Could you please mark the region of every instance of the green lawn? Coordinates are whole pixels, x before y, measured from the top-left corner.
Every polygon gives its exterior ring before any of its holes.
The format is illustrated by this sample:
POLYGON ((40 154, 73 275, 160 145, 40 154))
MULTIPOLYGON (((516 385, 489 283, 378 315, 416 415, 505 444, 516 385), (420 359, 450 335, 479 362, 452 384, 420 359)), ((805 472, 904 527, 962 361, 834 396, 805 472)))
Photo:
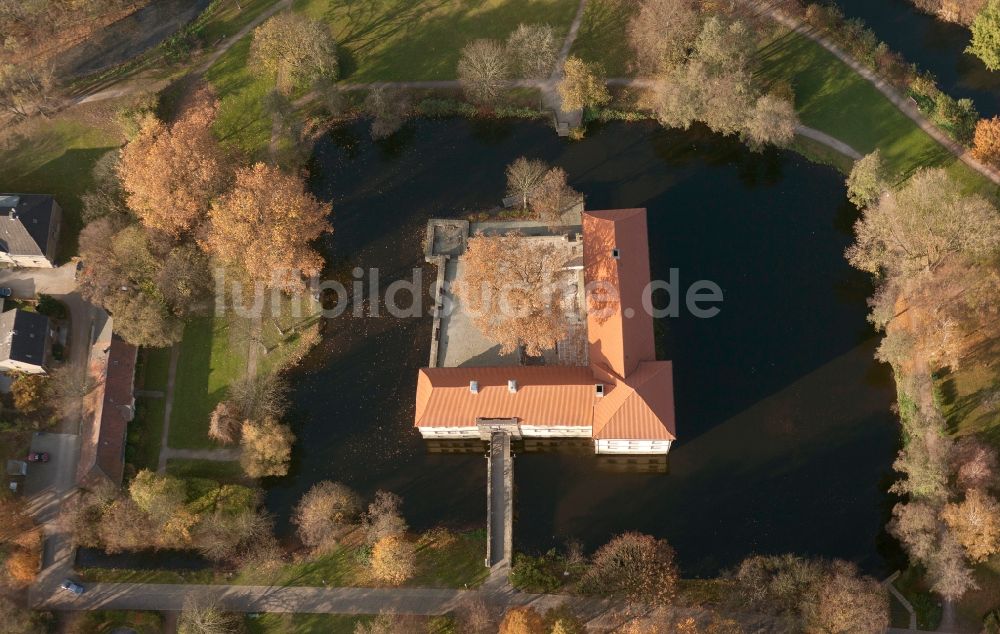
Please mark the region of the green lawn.
POLYGON ((206 77, 220 95, 220 107, 215 125, 215 132, 225 146, 235 149, 254 160, 264 158, 271 137, 271 121, 264 111, 264 98, 274 87, 273 80, 254 74, 248 60, 251 39, 249 35, 232 46, 208 71, 206 77))
MULTIPOLYGON (((426 535, 417 540, 416 575, 403 585, 411 587, 473 587, 483 582, 489 571, 483 564, 485 553, 485 531, 473 531, 466 533, 453 534, 453 539, 443 543, 433 541, 426 535)), ((339 586, 364 587, 381 585, 370 577, 363 547, 345 545, 324 556, 299 563, 287 565, 277 572, 261 576, 251 571, 242 574, 233 582, 251 585, 265 584, 283 586, 339 586)))
POLYGON ((166 469, 168 474, 183 478, 205 478, 225 483, 238 483, 247 480, 238 461, 223 461, 188 459, 168 459, 166 469))
POLYGON ((246 372, 246 344, 235 344, 230 340, 228 324, 211 316, 192 321, 185 328, 178 363, 168 441, 171 448, 208 448, 216 446, 207 436, 208 421, 212 410, 224 397, 227 386, 246 372))
POLYGON ((290 614, 268 613, 254 617, 248 615, 245 619, 246 630, 250 634, 285 634, 293 632, 297 634, 353 634, 354 629, 359 622, 370 620, 372 617, 348 615, 320 614, 290 614))
POLYGON ((127 428, 126 452, 126 462, 134 466, 136 470, 147 469, 155 471, 157 469, 164 421, 164 398, 139 397, 136 401, 136 416, 127 428))
POLYGON ((758 61, 764 82, 787 81, 792 85, 796 98, 796 106, 803 124, 825 132, 845 142, 864 155, 879 147, 889 166, 902 181, 921 167, 946 167, 958 178, 972 187, 986 187, 985 180, 975 174, 901 112, 872 85, 815 42, 798 34, 786 33, 763 47, 759 52, 758 61))
POLYGON ((357 2, 346 0, 295 0, 294 9, 327 22, 338 45, 342 78, 351 82, 453 79, 461 50, 469 41, 480 38, 504 39, 520 23, 546 23, 554 27, 561 38, 565 34, 575 14, 577 0, 384 0, 357 2))
POLYGON ((82 226, 80 195, 93 185, 92 172, 94 163, 107 152, 118 147, 123 140, 112 126, 97 126, 79 113, 67 112, 46 120, 36 119, 4 134, 0 151, 0 191, 23 193, 45 193, 54 195, 64 212, 59 252, 59 260, 66 260, 77 252, 77 237, 82 226))
POLYGON ((632 53, 627 43, 626 26, 630 16, 634 12, 635 4, 626 0, 590 0, 585 8, 583 21, 570 53, 588 62, 601 62, 608 77, 621 77, 630 76, 629 63, 632 53))
POLYGON ((216 43, 235 34, 264 11, 275 4, 279 0, 223 0, 214 6, 213 10, 204 12, 198 19, 199 32, 200 38, 208 47, 212 47, 216 43))
POLYGON ((163 616, 157 612, 117 611, 98 610, 98 611, 81 612, 73 620, 74 625, 70 630, 77 634, 102 634, 120 631, 136 632, 138 634, 161 634, 163 627, 163 616))

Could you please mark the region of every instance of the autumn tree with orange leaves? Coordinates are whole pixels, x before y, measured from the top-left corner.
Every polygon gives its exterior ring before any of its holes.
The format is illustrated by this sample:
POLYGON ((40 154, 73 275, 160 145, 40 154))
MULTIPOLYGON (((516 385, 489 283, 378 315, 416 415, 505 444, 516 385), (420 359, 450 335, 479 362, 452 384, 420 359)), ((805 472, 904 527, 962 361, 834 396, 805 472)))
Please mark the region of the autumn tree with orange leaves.
POLYGON ((985 163, 996 166, 1000 165, 1000 117, 994 117, 990 119, 983 119, 978 122, 975 128, 972 153, 976 158, 985 163))
POLYGON ((330 211, 329 205, 322 203, 306 190, 302 180, 273 166, 258 163, 251 166, 237 170, 232 190, 213 202, 209 213, 210 223, 203 247, 247 281, 261 283, 267 287, 293 292, 302 288, 302 276, 318 275, 323 265, 323 257, 309 244, 332 229, 326 218, 330 211))
POLYGON ((139 134, 123 148, 118 170, 128 206, 146 227, 164 232, 176 238, 192 231, 205 219, 211 200, 225 189, 229 176, 223 151, 211 128, 219 105, 207 89, 201 89, 176 121, 171 126, 150 115, 141 122, 139 134))
POLYGON ((477 326, 485 336, 501 345, 501 354, 509 354, 522 347, 527 355, 538 356, 545 350, 554 348, 557 342, 567 335, 567 318, 559 302, 558 281, 565 260, 554 247, 523 238, 514 232, 501 236, 475 236, 470 238, 462 260, 464 272, 455 289, 477 326))
POLYGON ((529 606, 520 606, 518 607, 510 608, 505 614, 499 628, 499 634, 537 634, 544 631, 544 621, 541 615, 533 608, 529 606))

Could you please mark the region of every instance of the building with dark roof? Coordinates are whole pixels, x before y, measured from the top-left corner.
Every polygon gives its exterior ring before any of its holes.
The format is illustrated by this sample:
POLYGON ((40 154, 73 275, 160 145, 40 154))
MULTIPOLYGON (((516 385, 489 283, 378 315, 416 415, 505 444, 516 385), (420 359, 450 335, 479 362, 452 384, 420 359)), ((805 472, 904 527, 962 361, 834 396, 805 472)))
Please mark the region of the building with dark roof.
POLYGON ((586 355, 578 365, 429 367, 418 370, 414 424, 425 439, 489 438, 490 432, 501 428, 515 437, 553 438, 584 437, 593 439, 596 454, 666 454, 676 438, 672 362, 656 360, 653 317, 643 306, 643 294, 650 281, 646 209, 583 212, 582 225, 583 242, 582 283, 587 290, 586 355))
POLYGON ((0 194, 0 262, 26 267, 49 268, 54 266, 58 245, 61 217, 61 208, 52 196, 39 194, 0 194))
POLYGON ((51 358, 51 347, 53 335, 48 317, 37 313, 14 309, 0 314, 0 369, 35 374, 44 374, 51 358))
POLYGON ((113 336, 104 366, 104 376, 94 394, 94 411, 92 416, 86 416, 81 431, 81 447, 76 479, 81 486, 90 487, 101 481, 109 481, 116 485, 123 483, 127 426, 134 416, 134 382, 137 353, 138 349, 117 336, 113 336))

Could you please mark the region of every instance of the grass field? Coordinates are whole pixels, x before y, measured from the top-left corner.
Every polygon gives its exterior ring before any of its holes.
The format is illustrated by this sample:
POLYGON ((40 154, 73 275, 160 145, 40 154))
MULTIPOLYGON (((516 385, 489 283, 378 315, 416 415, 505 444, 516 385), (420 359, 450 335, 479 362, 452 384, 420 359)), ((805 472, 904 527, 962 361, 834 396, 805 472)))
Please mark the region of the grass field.
POLYGON ((890 169, 903 180, 922 167, 944 167, 969 189, 978 190, 995 195, 995 187, 961 162, 902 113, 872 85, 815 42, 797 34, 787 33, 762 48, 758 60, 764 81, 788 81, 794 89, 798 113, 803 124, 820 130, 845 142, 864 155, 879 147, 890 169))
POLYGON ((248 615, 245 619, 246 631, 250 634, 284 634, 292 632, 299 634, 353 634, 357 623, 369 620, 374 617, 347 615, 319 614, 288 614, 268 613, 253 617, 248 615))
POLYGON ((168 474, 183 478, 205 478, 224 483, 244 483, 247 479, 239 463, 235 461, 223 461, 188 459, 168 459, 166 469, 168 474))
POLYGON ((342 78, 353 82, 454 79, 461 50, 469 41, 480 38, 504 39, 520 23, 546 23, 554 27, 560 39, 566 33, 577 8, 578 0, 487 0, 472 2, 468 0, 370 0, 366 2, 351 2, 347 0, 295 0, 294 9, 328 23, 337 44, 342 78))
POLYGON ((54 195, 64 212, 58 259, 65 260, 77 253, 77 237, 82 226, 80 195, 93 184, 92 171, 95 162, 107 152, 118 147, 123 141, 115 126, 102 120, 104 116, 99 112, 86 109, 66 112, 49 119, 35 118, 5 132, 0 143, 0 191, 23 193, 45 193, 54 195))
POLYGON ((264 98, 274 87, 274 80, 253 73, 248 61, 251 39, 248 35, 230 48, 206 73, 206 77, 220 95, 220 106, 215 126, 216 133, 224 145, 236 150, 251 160, 264 159, 271 135, 271 120, 264 110, 264 98))
MULTIPOLYGON (((442 542, 425 535, 420 537, 417 542, 416 574, 403 585, 413 587, 475 587, 485 580, 489 570, 482 564, 485 551, 485 531, 452 534, 452 539, 442 542)), ((235 582, 253 585, 264 583, 282 586, 335 586, 368 587, 382 585, 370 575, 363 548, 345 545, 322 557, 286 566, 276 573, 263 576, 252 573, 243 573, 235 582)))
POLYGON ((626 25, 635 5, 627 0, 590 0, 585 8, 583 20, 580 29, 571 49, 571 54, 579 57, 585 61, 602 63, 608 77, 623 77, 630 76, 629 63, 632 53, 628 46, 626 36, 626 25))
POLYGON ((212 410, 224 397, 227 386, 246 372, 246 345, 235 344, 230 340, 228 324, 213 317, 205 317, 193 321, 185 327, 178 364, 168 442, 171 448, 210 448, 216 445, 207 437, 207 425, 212 410))

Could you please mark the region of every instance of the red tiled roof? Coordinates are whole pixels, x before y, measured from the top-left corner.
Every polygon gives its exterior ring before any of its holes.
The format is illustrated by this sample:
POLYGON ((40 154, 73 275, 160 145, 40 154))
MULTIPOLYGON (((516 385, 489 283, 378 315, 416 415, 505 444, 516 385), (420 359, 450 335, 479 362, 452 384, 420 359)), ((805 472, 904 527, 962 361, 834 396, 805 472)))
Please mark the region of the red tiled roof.
POLYGON ((640 363, 636 370, 624 380, 619 381, 613 390, 596 405, 594 413, 593 438, 598 439, 675 440, 675 428, 672 371, 672 363, 668 361, 646 361, 640 363))
POLYGON ((133 387, 137 354, 137 348, 114 336, 110 345, 104 379, 97 389, 96 397, 98 405, 93 416, 86 417, 81 437, 81 448, 77 476, 78 482, 84 486, 92 484, 98 479, 105 478, 116 484, 122 483, 124 468, 124 453, 127 425, 132 418, 134 402, 133 387))
POLYGON ((642 306, 642 296, 650 279, 646 209, 588 211, 583 214, 584 279, 590 295, 596 282, 606 286, 596 290, 602 294, 588 296, 588 337, 589 367, 562 366, 421 368, 417 387, 415 421, 416 427, 474 427, 478 418, 513 418, 526 425, 555 426, 592 426, 594 439, 669 440, 676 439, 672 373, 670 361, 656 361, 652 316, 642 306), (605 384, 605 396, 597 398, 594 387, 597 382, 605 384), (509 393, 507 380, 517 380, 517 393, 509 393), (479 393, 470 392, 470 381, 478 381, 479 393))
POLYGON ((595 380, 587 367, 556 366, 511 366, 507 367, 472 367, 422 368, 418 376, 415 423, 419 427, 475 427, 478 418, 517 418, 522 424, 551 426, 555 425, 578 426, 591 426, 595 396, 595 380), (507 387, 509 378, 517 381, 517 390, 512 394, 507 387), (470 381, 478 381, 479 393, 470 392, 470 381))
POLYGON ((629 375, 640 362, 656 359, 652 317, 642 306, 642 294, 650 279, 648 240, 645 208, 608 211, 588 211, 583 214, 584 271, 588 292, 588 335, 590 363, 620 378, 629 375), (618 301, 600 301, 605 287, 617 296, 618 301), (614 257, 613 250, 617 250, 618 258, 614 257))

